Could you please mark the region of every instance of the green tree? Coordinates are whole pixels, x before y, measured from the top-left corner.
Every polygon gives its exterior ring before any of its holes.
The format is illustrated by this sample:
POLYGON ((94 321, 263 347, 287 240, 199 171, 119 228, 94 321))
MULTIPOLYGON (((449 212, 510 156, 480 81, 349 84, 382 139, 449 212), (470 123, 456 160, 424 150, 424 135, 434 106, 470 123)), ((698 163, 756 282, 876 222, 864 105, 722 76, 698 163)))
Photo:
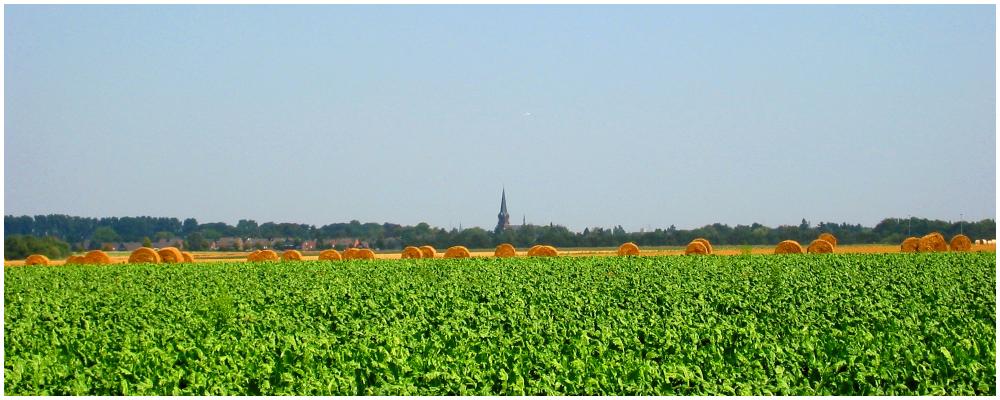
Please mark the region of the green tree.
POLYGON ((205 239, 214 241, 219 239, 224 235, 218 231, 214 229, 204 229, 200 231, 201 234, 205 239))
POLYGON ((198 228, 198 221, 194 218, 188 218, 183 221, 182 228, 182 232, 186 234, 190 234, 198 228))
POLYGON ((55 237, 39 237, 28 235, 12 235, 5 238, 4 244, 5 244, 4 256, 5 260, 22 259, 32 254, 41 254, 52 259, 63 258, 71 254, 69 244, 55 237))
POLYGON ((120 236, 117 234, 113 228, 104 226, 105 227, 98 227, 94 232, 91 238, 91 240, 98 243, 115 242, 120 240, 120 236))
POLYGON ((208 241, 204 239, 203 235, 199 232, 194 232, 189 234, 184 242, 184 249, 191 251, 201 251, 206 250, 209 246, 208 241))
POLYGON ((160 231, 155 234, 153 238, 158 241, 164 240, 168 240, 174 237, 175 236, 173 233, 165 231, 160 231))
POLYGON ((143 238, 142 245, 144 247, 152 247, 152 243, 149 237, 148 236, 143 238))

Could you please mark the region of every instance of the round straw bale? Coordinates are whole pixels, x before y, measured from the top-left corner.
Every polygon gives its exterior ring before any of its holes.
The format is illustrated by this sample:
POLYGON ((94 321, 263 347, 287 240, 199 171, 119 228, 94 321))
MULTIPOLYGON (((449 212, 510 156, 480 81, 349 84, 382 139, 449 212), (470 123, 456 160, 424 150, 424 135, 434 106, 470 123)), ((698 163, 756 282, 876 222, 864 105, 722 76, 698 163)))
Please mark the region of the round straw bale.
POLYGON ((556 247, 550 245, 546 245, 545 247, 544 245, 546 256, 551 256, 555 257, 559 255, 558 252, 557 248, 554 248, 556 247))
POLYGON ((712 254, 713 252, 713 248, 711 244, 707 239, 701 238, 697 238, 692 240, 692 242, 698 242, 702 243, 705 247, 707 251, 707 254, 712 254))
POLYGON ((508 243, 504 243, 499 245, 495 248, 494 257, 512 257, 516 256, 516 250, 514 246, 508 243))
POLYGON ((823 239, 817 239, 812 241, 808 247, 807 250, 808 253, 834 253, 834 246, 829 242, 823 239))
POLYGON ((837 238, 833 235, 829 233, 821 233, 818 238, 819 239, 826 241, 834 247, 836 247, 838 242, 837 243, 837 238))
POLYGON ((334 249, 328 249, 322 251, 319 255, 318 260, 338 261, 343 260, 340 253, 334 249))
POLYGON ((793 240, 786 240, 781 242, 776 246, 774 254, 801 254, 804 252, 802 246, 797 242, 793 240))
POLYGON ((619 247, 617 252, 618 256, 638 256, 640 252, 639 248, 634 242, 628 242, 623 244, 619 247))
POLYGON ((86 253, 83 257, 84 258, 83 262, 86 264, 110 264, 111 260, 109 256, 104 252, 100 250, 94 250, 86 253))
POLYGON ((900 252, 916 252, 918 251, 920 239, 915 237, 908 237, 901 243, 900 252))
POLYGON ((401 258, 406 259, 418 259, 423 257, 423 252, 419 248, 412 246, 408 246, 403 249, 401 254, 401 258))
POLYGON ((704 243, 699 241, 692 241, 687 246, 685 250, 685 255, 705 255, 709 254, 708 250, 704 243))
POLYGON ((188 263, 193 263, 194 261, 194 257, 192 253, 188 252, 182 252, 183 262, 188 263))
POLYGON ((83 264, 85 263, 84 258, 83 256, 74 255, 70 255, 66 260, 65 263, 66 265, 79 264, 83 264))
POLYGON ((247 261, 250 262, 256 261, 256 258, 260 251, 261 250, 254 250, 254 251, 248 254, 247 257, 247 261))
POLYGON ((160 255, 154 250, 148 247, 140 247, 131 253, 128 259, 128 263, 160 263, 161 259, 160 255))
POLYGON ((25 260, 25 265, 40 265, 44 266, 48 265, 50 261, 45 255, 37 254, 33 254, 28 256, 25 260))
POLYGON ((467 258, 471 256, 470 252, 466 247, 462 246, 452 246, 446 250, 445 255, 444 253, 444 258, 467 258))
POLYGON ((256 254, 253 261, 261 262, 266 261, 276 261, 280 260, 279 254, 272 250, 268 249, 266 250, 262 250, 256 254))
POLYGON ((434 247, 427 245, 423 246, 420 246, 419 249, 421 250, 422 254, 422 258, 434 258, 436 255, 436 251, 434 247))
POLYGON ((166 247, 157 251, 163 263, 179 263, 184 261, 183 256, 180 250, 175 247, 166 247))
POLYGON ((558 257, 558 251, 555 247, 547 245, 537 245, 528 250, 528 256, 535 257, 558 257))
POLYGON ((293 250, 287 250, 281 254, 281 261, 302 261, 302 256, 301 252, 291 249, 293 250))
POLYGON ((345 260, 349 260, 356 259, 356 255, 359 249, 353 248, 346 248, 342 253, 342 259, 345 260))
POLYGON ((950 242, 950 247, 951 251, 960 251, 964 252, 966 251, 970 251, 972 247, 972 243, 970 239, 966 236, 962 234, 954 236, 950 242))
POLYGON ((933 232, 920 238, 918 245, 918 251, 923 252, 943 252, 948 250, 948 245, 943 236, 937 232, 933 232))
POLYGON ((376 259, 376 256, 372 249, 362 248, 364 249, 359 249, 355 251, 354 259, 372 260, 376 259))

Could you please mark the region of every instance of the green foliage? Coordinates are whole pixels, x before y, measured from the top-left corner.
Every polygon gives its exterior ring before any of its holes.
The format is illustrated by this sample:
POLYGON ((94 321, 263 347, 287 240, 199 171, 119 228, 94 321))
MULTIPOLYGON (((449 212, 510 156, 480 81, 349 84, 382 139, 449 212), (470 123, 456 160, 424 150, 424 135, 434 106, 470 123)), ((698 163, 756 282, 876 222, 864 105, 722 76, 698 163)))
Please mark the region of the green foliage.
POLYGON ((144 237, 142 242, 142 246, 151 248, 152 246, 152 242, 149 237, 144 237))
POLYGON ((109 227, 98 227, 94 232, 92 236, 92 241, 99 243, 114 242, 119 241, 120 237, 115 231, 115 230, 109 227))
POLYGON ((949 239, 961 231, 973 239, 995 239, 996 226, 993 218, 974 222, 946 221, 911 218, 907 220, 891 218, 885 219, 873 228, 857 224, 819 222, 815 225, 803 219, 799 225, 771 227, 758 224, 730 226, 718 223, 688 230, 674 228, 627 232, 620 225, 612 228, 585 228, 583 232, 573 232, 561 225, 527 225, 496 234, 479 228, 453 229, 434 228, 425 223, 410 226, 388 223, 362 223, 355 220, 348 223, 333 223, 319 227, 305 224, 267 222, 259 225, 255 220, 241 220, 234 226, 219 222, 199 224, 193 217, 182 221, 176 218, 131 217, 87 218, 60 215, 16 216, 6 215, 4 221, 5 234, 51 235, 75 243, 90 239, 100 242, 139 242, 145 236, 158 238, 185 237, 196 232, 209 241, 224 237, 259 238, 287 238, 300 240, 347 238, 381 244, 380 248, 400 249, 407 245, 429 245, 443 249, 457 244, 473 248, 490 248, 501 243, 511 243, 521 249, 540 243, 563 247, 616 247, 625 242, 634 242, 641 246, 684 246, 696 237, 706 238, 715 245, 773 245, 787 238, 807 244, 824 232, 835 234, 839 244, 876 243, 899 244, 906 236, 920 236, 936 230, 949 239))
POLYGON ((193 233, 189 234, 183 244, 185 250, 194 251, 202 251, 208 249, 210 243, 204 238, 202 234, 198 232, 193 233))
POLYGON ((10 260, 23 259, 32 254, 41 254, 51 259, 59 259, 71 255, 69 244, 54 237, 40 237, 21 235, 12 235, 6 237, 4 241, 5 246, 4 255, 5 260, 10 260))
POLYGON ((573 394, 836 395, 996 394, 996 261, 994 253, 911 254, 794 256, 458 259, 206 264, 33 267, 5 268, 4 382, 6 395, 314 395, 573 394))
POLYGON ((154 239, 158 241, 165 241, 174 238, 175 236, 172 232, 162 231, 154 233, 154 239))

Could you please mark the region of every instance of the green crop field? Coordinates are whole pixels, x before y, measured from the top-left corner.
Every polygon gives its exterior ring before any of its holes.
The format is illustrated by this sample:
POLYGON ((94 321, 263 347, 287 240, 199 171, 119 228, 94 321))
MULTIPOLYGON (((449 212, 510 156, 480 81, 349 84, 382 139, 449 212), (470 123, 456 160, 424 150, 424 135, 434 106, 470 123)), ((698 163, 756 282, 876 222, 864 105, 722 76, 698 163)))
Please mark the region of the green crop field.
POLYGON ((938 253, 929 254, 655 257, 624 258, 602 257, 421 260, 34 267, 5 267, 4 303, 5 394, 177 394, 856 394, 996 394, 996 253, 938 253))

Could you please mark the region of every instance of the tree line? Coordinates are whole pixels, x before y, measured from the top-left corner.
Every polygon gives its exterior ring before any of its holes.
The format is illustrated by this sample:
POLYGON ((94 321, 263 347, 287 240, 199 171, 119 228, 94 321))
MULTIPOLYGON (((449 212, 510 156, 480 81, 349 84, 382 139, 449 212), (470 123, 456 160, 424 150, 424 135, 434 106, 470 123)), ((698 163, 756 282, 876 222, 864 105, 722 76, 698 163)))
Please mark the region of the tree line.
POLYGON ((800 224, 769 227, 759 224, 729 226, 717 223, 693 229, 678 229, 674 227, 641 232, 627 232, 620 226, 610 228, 596 227, 574 232, 561 225, 532 225, 496 232, 476 227, 450 230, 422 223, 412 226, 388 223, 362 223, 356 220, 319 226, 304 224, 267 222, 259 225, 255 220, 239 220, 235 226, 220 222, 200 223, 194 218, 183 219, 145 216, 92 218, 61 215, 15 216, 5 215, 5 235, 25 235, 39 238, 48 237, 71 243, 74 250, 81 250, 84 242, 96 243, 141 242, 176 238, 183 239, 187 250, 205 250, 210 242, 223 237, 286 239, 292 247, 306 240, 357 239, 379 249, 400 249, 405 246, 427 244, 440 248, 462 245, 472 248, 489 248, 501 243, 511 243, 518 247, 545 244, 561 247, 613 247, 631 241, 643 246, 682 246, 700 236, 718 245, 767 245, 790 239, 806 244, 824 232, 833 233, 842 244, 897 244, 909 236, 919 236, 936 230, 948 239, 962 231, 972 239, 995 239, 995 220, 989 219, 973 222, 956 222, 915 218, 886 218, 872 228, 857 224, 821 222, 815 225, 803 219, 800 224))

